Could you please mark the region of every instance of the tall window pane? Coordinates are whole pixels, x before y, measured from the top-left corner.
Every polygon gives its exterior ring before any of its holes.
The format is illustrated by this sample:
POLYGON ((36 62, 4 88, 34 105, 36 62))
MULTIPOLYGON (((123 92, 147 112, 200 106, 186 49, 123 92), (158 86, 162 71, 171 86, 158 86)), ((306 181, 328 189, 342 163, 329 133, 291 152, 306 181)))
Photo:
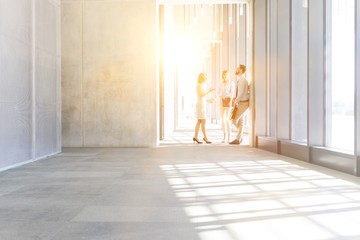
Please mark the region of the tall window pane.
POLYGON ((307 40, 307 36, 308 32, 307 27, 307 0, 303 1, 295 0, 292 3, 292 80, 291 89, 292 103, 291 138, 296 141, 303 142, 307 142, 307 51, 308 47, 307 40))
POLYGON ((329 4, 327 10, 327 74, 327 80, 326 85, 327 107, 326 118, 327 122, 326 131, 326 146, 344 150, 353 151, 354 147, 354 64, 355 39, 354 24, 354 0, 332 0, 325 3, 329 4))

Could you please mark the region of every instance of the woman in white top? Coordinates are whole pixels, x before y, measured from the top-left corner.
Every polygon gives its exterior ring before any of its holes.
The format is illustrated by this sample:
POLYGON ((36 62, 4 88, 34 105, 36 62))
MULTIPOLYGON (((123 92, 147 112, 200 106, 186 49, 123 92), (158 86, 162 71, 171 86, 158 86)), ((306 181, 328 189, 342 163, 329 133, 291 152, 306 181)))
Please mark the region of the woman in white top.
POLYGON ((205 126, 206 122, 206 95, 215 89, 211 88, 207 91, 205 89, 205 83, 207 79, 207 77, 205 73, 200 73, 198 77, 198 81, 196 90, 197 94, 196 112, 197 122, 195 128, 195 136, 193 137, 193 141, 199 143, 197 144, 201 144, 202 142, 198 140, 198 133, 201 125, 201 129, 203 134, 203 140, 207 143, 211 143, 208 139, 206 134, 206 130, 205 126))
POLYGON ((223 141, 221 142, 225 142, 225 141, 229 142, 231 133, 231 122, 229 118, 230 112, 232 105, 232 103, 235 97, 235 87, 234 82, 230 80, 229 76, 229 72, 225 69, 222 73, 222 82, 219 89, 219 95, 221 100, 220 103, 221 118, 222 122, 222 127, 224 135, 223 141))

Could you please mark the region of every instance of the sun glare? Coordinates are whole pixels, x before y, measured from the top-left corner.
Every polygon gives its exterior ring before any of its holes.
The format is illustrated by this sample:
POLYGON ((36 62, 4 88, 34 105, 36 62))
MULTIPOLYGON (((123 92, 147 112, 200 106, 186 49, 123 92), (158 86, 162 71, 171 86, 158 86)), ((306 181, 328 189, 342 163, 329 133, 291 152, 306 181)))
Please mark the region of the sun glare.
POLYGON ((359 187, 355 184, 305 167, 279 160, 254 160, 255 161, 201 163, 165 165, 159 166, 165 175, 177 198, 183 205, 184 212, 198 234, 199 240, 224 239, 234 240, 271 239, 278 240, 297 239, 301 240, 340 239, 359 239, 360 231, 356 224, 360 219, 359 187))

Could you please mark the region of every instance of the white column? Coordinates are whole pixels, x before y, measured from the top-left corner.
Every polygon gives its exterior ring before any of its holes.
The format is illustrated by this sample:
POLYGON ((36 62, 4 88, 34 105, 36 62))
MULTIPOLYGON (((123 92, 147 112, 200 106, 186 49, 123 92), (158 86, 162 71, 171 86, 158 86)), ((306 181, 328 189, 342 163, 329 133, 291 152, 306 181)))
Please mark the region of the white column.
POLYGON ((355 174, 360 177, 360 5, 359 1, 355 0, 355 18, 356 16, 355 23, 355 153, 356 157, 355 168, 355 174))
POLYGON ((325 107, 324 96, 325 67, 324 36, 325 25, 324 20, 325 8, 324 1, 314 0, 309 0, 309 7, 308 32, 309 36, 308 57, 308 105, 308 144, 311 146, 323 146, 324 142, 324 120, 324 111, 325 107))

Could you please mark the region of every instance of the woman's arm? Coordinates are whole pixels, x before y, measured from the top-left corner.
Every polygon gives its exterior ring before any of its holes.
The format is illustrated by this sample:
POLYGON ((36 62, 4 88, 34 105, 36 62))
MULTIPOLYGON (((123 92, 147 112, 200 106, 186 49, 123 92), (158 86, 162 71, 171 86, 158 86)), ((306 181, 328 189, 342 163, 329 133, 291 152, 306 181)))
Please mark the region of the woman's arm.
POLYGON ((200 97, 204 97, 205 96, 216 89, 212 88, 211 88, 207 91, 203 91, 203 90, 200 86, 198 89, 198 93, 200 97))

